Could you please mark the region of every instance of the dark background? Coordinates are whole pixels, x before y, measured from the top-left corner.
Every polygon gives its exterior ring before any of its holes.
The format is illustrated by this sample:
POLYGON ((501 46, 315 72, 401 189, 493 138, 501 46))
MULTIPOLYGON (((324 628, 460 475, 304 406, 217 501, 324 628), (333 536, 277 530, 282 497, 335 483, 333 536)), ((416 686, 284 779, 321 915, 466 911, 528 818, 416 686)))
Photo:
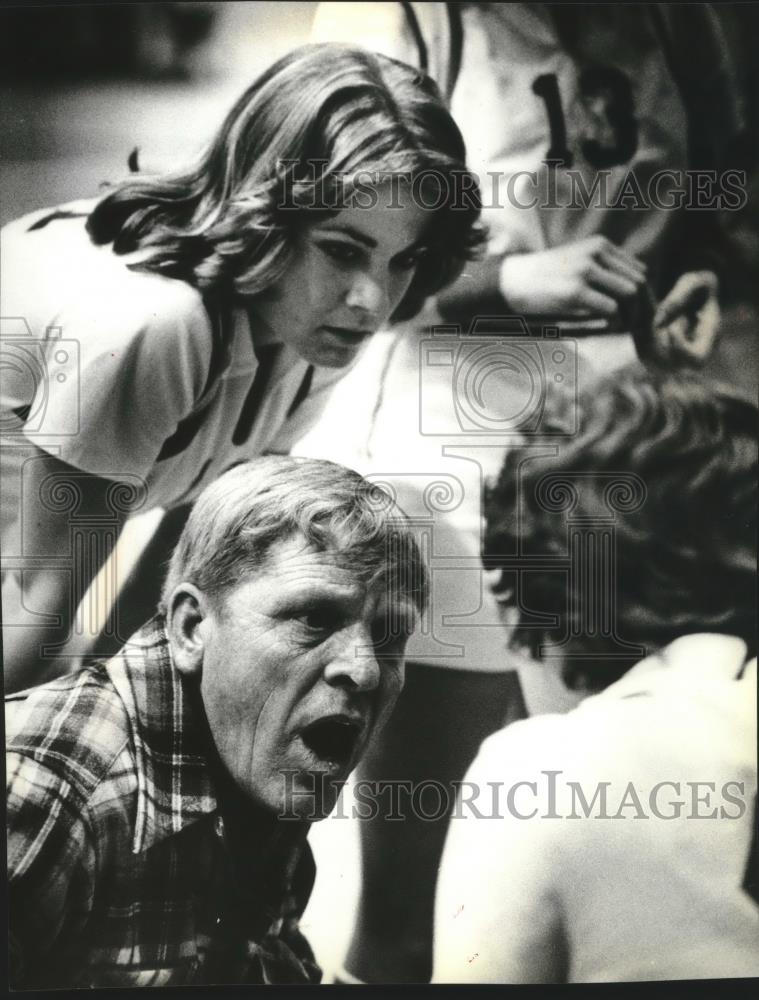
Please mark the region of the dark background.
POLYGON ((163 3, 107 3, 89 4, 5 4, 0 7, 0 225, 30 210, 75 198, 95 196, 104 181, 119 179, 127 170, 127 156, 137 146, 142 167, 162 167, 180 161, 203 145, 241 91, 270 63, 292 47, 307 41, 316 4, 311 2, 163 3))

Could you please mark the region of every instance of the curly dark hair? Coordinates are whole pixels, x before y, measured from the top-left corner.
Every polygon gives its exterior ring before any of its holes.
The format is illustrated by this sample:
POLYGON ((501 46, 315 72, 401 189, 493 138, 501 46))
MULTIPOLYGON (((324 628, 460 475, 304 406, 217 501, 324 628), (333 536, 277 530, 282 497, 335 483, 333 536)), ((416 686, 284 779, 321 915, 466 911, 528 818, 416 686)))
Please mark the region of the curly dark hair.
POLYGON ((567 686, 600 690, 620 677, 642 654, 659 649, 680 636, 700 631, 738 635, 755 651, 756 555, 757 407, 723 387, 709 385, 690 374, 651 373, 635 365, 601 379, 576 402, 566 395, 548 399, 544 423, 547 433, 566 435, 549 464, 529 457, 518 447, 509 452, 497 481, 486 489, 484 565, 501 570, 495 596, 521 613, 511 641, 540 656, 546 641, 559 642, 565 655, 562 675, 567 686), (614 568, 606 606, 580 552, 570 550, 582 531, 595 535, 594 544, 607 546, 607 565, 614 568), (603 628, 603 613, 616 620, 616 628, 603 628), (579 429, 572 426, 577 411, 579 429))

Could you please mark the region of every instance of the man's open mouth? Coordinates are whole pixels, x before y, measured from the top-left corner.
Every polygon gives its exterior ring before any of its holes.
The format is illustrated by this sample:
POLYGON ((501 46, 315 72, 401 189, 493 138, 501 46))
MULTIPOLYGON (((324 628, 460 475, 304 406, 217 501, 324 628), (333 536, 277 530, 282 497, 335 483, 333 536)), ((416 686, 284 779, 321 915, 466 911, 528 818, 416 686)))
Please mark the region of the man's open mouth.
POLYGON ((348 765, 352 759, 362 731, 361 725, 353 720, 337 717, 328 717, 312 723, 301 732, 301 738, 306 747, 320 760, 342 766, 348 765))

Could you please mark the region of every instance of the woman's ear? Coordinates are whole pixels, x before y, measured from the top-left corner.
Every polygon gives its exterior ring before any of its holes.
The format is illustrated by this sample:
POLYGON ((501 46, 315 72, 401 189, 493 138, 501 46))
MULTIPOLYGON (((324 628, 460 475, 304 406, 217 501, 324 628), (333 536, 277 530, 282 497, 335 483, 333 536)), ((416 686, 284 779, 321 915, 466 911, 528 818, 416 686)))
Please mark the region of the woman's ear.
POLYGON ((182 583, 175 588, 167 603, 167 630, 174 666, 185 676, 200 679, 202 672, 204 648, 203 623, 207 614, 207 603, 202 592, 192 584, 182 583))

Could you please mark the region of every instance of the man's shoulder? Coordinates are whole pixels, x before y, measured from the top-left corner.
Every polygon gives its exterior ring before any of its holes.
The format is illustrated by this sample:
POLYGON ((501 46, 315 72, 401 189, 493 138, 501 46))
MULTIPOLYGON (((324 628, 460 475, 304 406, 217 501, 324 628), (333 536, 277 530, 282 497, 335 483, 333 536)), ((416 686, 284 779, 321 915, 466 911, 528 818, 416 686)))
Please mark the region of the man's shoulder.
POLYGON ((105 664, 96 664, 38 687, 6 697, 6 753, 20 755, 53 772, 72 786, 80 796, 87 800, 110 771, 114 762, 130 742, 130 720, 124 704, 109 676, 105 664))

